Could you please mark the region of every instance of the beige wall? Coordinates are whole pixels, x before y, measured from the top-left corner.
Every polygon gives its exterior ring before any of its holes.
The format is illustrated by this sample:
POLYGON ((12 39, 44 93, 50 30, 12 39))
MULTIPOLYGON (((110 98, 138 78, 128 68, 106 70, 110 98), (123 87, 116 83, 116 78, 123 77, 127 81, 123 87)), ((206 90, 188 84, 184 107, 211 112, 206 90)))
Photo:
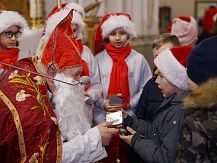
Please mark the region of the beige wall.
POLYGON ((171 7, 171 18, 174 18, 182 15, 189 16, 194 16, 194 6, 195 0, 160 0, 160 6, 166 6, 171 7))

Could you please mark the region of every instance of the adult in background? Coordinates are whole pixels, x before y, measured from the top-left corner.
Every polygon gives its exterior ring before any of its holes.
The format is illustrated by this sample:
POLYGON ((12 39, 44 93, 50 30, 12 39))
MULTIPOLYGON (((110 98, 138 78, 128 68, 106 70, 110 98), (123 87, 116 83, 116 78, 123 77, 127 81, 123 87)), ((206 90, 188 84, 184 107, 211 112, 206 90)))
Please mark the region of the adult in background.
POLYGON ((180 16, 178 17, 173 19, 169 27, 168 31, 172 34, 176 35, 180 42, 181 46, 190 46, 194 47, 196 43, 198 40, 198 29, 197 20, 196 22, 195 18, 186 16, 180 16))

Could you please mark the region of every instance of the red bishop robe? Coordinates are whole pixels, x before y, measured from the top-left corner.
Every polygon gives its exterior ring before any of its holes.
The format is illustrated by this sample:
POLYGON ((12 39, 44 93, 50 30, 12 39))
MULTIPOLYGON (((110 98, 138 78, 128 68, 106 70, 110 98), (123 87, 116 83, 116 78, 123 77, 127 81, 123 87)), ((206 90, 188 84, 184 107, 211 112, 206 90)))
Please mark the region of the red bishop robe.
MULTIPOLYGON (((20 70, 10 68, 5 74, 0 77, 0 147, 0 163, 9 163, 28 162, 33 163, 37 162, 50 163, 61 162, 61 157, 62 149, 59 128, 57 124, 54 112, 48 100, 48 92, 45 81, 42 77, 20 70)), ((38 71, 34 63, 35 58, 26 58, 17 62, 16 66, 36 72, 38 71)))

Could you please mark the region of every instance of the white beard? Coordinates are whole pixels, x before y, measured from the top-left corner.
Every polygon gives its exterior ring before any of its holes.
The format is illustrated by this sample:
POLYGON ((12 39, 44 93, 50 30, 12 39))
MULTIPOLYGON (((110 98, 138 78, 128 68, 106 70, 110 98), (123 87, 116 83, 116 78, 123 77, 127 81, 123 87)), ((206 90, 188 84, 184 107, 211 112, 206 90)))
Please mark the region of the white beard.
MULTIPOLYGON (((86 133, 87 130, 91 127, 88 121, 87 114, 85 109, 84 94, 84 87, 80 85, 73 86, 66 84, 60 82, 54 81, 56 88, 56 90, 54 94, 54 98, 53 100, 55 104, 55 111, 60 128, 61 133, 63 141, 68 141, 72 139, 77 135, 86 133)), ((67 77, 62 73, 57 73, 57 74, 54 79, 62 80, 69 83, 73 83, 73 82, 72 78, 67 77)))

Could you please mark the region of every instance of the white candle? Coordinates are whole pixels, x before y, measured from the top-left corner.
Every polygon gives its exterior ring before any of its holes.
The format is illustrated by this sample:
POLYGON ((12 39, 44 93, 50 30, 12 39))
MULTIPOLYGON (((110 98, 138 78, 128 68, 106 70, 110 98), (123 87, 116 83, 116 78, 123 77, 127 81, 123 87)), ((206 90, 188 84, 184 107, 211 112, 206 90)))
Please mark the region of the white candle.
POLYGON ((37 18, 37 11, 36 4, 36 0, 29 0, 30 4, 30 18, 37 18))

